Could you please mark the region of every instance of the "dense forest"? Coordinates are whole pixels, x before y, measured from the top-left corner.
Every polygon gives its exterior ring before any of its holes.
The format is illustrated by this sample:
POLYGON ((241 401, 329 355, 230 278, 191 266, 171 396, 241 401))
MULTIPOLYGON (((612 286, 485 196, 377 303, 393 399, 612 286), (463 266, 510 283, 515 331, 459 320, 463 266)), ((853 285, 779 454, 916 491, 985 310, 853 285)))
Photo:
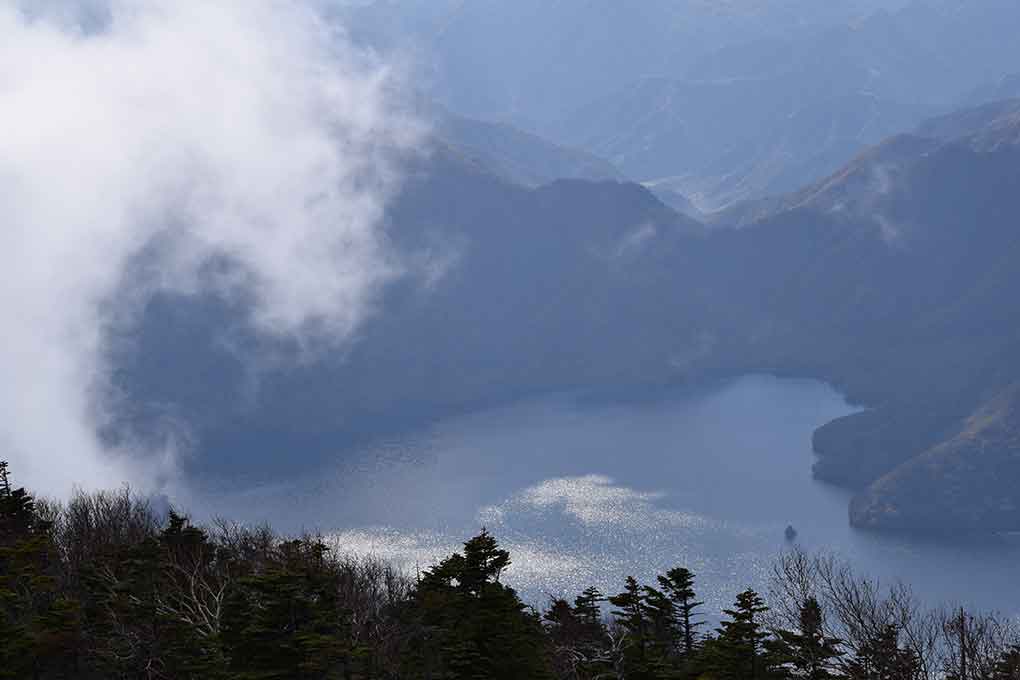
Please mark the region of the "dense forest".
POLYGON ((0 464, 0 678, 228 679, 367 678, 477 679, 560 678, 565 680, 691 678, 747 680, 780 678, 906 680, 1020 679, 1020 633, 1010 618, 955 608, 925 609, 903 584, 885 589, 830 557, 812 556, 793 550, 777 559, 768 594, 745 589, 722 614, 710 615, 698 599, 696 576, 681 565, 645 585, 629 577, 616 595, 590 588, 571 599, 553 598, 542 613, 524 603, 503 578, 512 558, 485 529, 465 543, 462 551, 413 576, 375 560, 345 556, 330 548, 328 536, 280 537, 267 527, 251 528, 223 521, 200 528, 172 509, 162 514, 129 490, 78 494, 65 504, 38 499, 11 484, 6 463, 0 464))

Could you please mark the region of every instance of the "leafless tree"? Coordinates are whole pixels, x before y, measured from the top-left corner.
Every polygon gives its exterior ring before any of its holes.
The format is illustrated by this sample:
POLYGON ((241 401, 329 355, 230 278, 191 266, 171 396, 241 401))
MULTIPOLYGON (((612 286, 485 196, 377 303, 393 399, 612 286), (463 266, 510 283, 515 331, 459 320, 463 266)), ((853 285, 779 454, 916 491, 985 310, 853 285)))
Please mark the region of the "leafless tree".
POLYGON ((971 613, 961 606, 941 607, 936 613, 941 634, 942 662, 942 671, 945 677, 952 677, 958 680, 985 680, 993 677, 996 664, 1004 650, 1020 642, 1020 633, 1016 620, 996 613, 971 613))
POLYGON ((874 639, 886 626, 893 625, 900 634, 900 645, 916 655, 924 680, 939 680, 951 676, 966 680, 983 680, 988 677, 999 655, 1018 635, 1013 621, 994 614, 968 615, 959 608, 923 606, 908 586, 902 583, 884 585, 878 580, 857 575, 848 564, 829 554, 809 554, 799 550, 791 550, 778 558, 773 567, 769 590, 771 610, 769 624, 773 629, 796 627, 800 609, 809 597, 815 597, 823 608, 825 635, 841 640, 850 657, 857 654, 868 640, 874 639))
POLYGON ((158 536, 161 521, 147 500, 133 493, 126 485, 120 491, 77 492, 65 506, 50 504, 47 511, 53 523, 54 541, 65 566, 66 577, 73 585, 81 576, 83 568, 92 567, 108 559, 121 547, 141 544, 158 536))

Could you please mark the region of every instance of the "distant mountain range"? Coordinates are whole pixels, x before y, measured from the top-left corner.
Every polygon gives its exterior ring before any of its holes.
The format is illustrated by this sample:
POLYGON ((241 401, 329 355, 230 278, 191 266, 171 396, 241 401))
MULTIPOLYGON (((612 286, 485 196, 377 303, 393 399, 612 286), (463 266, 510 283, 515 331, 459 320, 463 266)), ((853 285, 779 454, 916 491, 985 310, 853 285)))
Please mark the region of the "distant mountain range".
POLYGON ((352 35, 380 50, 410 52, 440 101, 456 111, 475 118, 510 121, 536 130, 591 102, 618 91, 644 76, 676 76, 723 48, 756 41, 810 34, 826 27, 846 23, 880 9, 901 7, 907 0, 842 0, 833 3, 814 0, 643 0, 634 3, 615 0, 469 0, 372 0, 333 3, 352 35))
POLYGON ((835 169, 868 144, 910 126, 919 116, 913 105, 863 89, 848 94, 831 86, 830 75, 821 69, 813 82, 798 71, 771 78, 697 82, 658 78, 641 80, 623 91, 581 109, 558 126, 551 136, 610 159, 631 177, 648 180, 694 199, 695 204, 704 211, 718 210, 746 198, 785 193, 835 169))
POLYGON ((477 120, 502 121, 572 149, 586 151, 611 163, 619 174, 652 187, 657 196, 690 215, 715 212, 744 200, 788 193, 839 169, 865 148, 940 113, 1020 95, 1020 80, 1013 65, 1020 62, 1020 43, 1013 38, 1020 21, 1020 5, 1013 0, 893 0, 719 2, 700 0, 644 0, 638 4, 607 0, 522 0, 510 4, 496 0, 370 0, 340 4, 336 10, 355 37, 383 51, 409 54, 429 95, 458 113, 477 120))
POLYGON ((1020 5, 1014 2, 940 2, 920 0, 896 11, 880 11, 860 20, 726 46, 693 63, 658 76, 636 76, 618 90, 596 98, 542 129, 547 136, 606 157, 633 179, 658 181, 689 197, 704 211, 718 210, 740 200, 788 192, 839 168, 862 149, 941 111, 1019 95, 1017 79, 989 69, 1020 62, 1020 44, 1010 37, 1020 23, 1020 5), (974 83, 988 83, 975 91, 974 83))
POLYGON ((1020 100, 987 105, 923 123, 913 134, 896 136, 866 151, 836 173, 784 197, 745 204, 726 212, 737 228, 707 227, 665 206, 646 187, 612 180, 513 181, 493 169, 517 166, 486 145, 489 161, 479 162, 449 142, 409 167, 405 187, 390 209, 391 240, 419 273, 390 288, 378 314, 345 352, 302 363, 262 361, 256 374, 241 357, 267 354, 244 330, 236 309, 212 300, 161 298, 149 305, 139 337, 116 359, 131 423, 142 430, 170 422, 188 422, 200 451, 187 463, 195 470, 264 475, 281 466, 309 465, 355 441, 458 412, 553 390, 592 390, 615 395, 639 394, 707 377, 762 371, 826 379, 868 409, 824 426, 815 435, 817 477, 857 489, 850 516, 859 527, 1020 530, 1020 322, 1013 309, 1020 276, 1020 100))

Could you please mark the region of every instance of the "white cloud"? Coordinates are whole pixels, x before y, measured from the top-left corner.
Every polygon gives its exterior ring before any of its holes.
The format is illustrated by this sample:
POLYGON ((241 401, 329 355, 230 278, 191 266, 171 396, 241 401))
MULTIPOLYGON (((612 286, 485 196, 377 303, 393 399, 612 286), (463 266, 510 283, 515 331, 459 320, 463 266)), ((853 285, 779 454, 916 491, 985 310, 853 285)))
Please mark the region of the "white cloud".
POLYGON ((0 457, 9 458, 18 481, 46 493, 65 494, 72 485, 111 486, 127 479, 143 487, 172 472, 172 447, 140 456, 137 444, 105 445, 95 433, 110 416, 104 349, 110 326, 132 320, 131 309, 157 290, 236 296, 250 304, 253 327, 267 334, 304 340, 323 336, 342 343, 369 313, 378 288, 402 272, 401 263, 389 252, 380 226, 385 202, 398 183, 397 156, 419 144, 423 126, 403 113, 394 95, 397 79, 390 68, 359 52, 304 5, 273 0, 208 2, 137 0, 78 1, 39 4, 31 14, 10 5, 0 7, 0 260, 5 280, 0 296, 4 311, 0 352, 0 457), (129 265, 158 241, 159 250, 145 280, 128 280, 129 265), (91 23, 82 30, 80 8, 87 8, 91 23))

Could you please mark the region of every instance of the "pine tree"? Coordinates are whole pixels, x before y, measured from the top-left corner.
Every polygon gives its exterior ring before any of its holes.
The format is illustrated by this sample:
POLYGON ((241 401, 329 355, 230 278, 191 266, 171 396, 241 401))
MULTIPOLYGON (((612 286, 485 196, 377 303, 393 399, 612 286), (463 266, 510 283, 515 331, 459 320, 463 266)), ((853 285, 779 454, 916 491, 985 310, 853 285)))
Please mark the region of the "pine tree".
POLYGON ((585 621, 567 600, 560 598, 552 600, 549 608, 542 617, 549 638, 553 646, 554 666, 557 677, 582 677, 581 669, 588 659, 586 652, 587 642, 585 632, 585 621))
POLYGON ((888 624, 863 644, 847 668, 848 677, 852 680, 916 680, 922 676, 920 662, 915 652, 899 647, 899 628, 892 624, 888 624))
POLYGON ((543 617, 549 637, 554 649, 557 676, 567 678, 590 678, 601 677, 610 670, 611 666, 606 628, 601 617, 600 603, 606 599, 597 588, 591 587, 575 598, 573 607, 565 599, 554 599, 543 617))
POLYGON ((518 680, 549 677, 551 664, 547 638, 538 615, 525 606, 512 588, 501 583, 501 576, 511 562, 510 556, 486 530, 465 543, 463 553, 456 553, 425 572, 416 588, 409 614, 419 633, 407 660, 407 677, 447 677, 453 680, 467 679, 518 680))
POLYGON ((338 607, 336 587, 325 565, 326 546, 319 542, 294 540, 281 544, 274 560, 261 572, 240 580, 227 604, 223 624, 223 638, 230 663, 230 677, 239 680, 303 680, 340 678, 348 652, 345 615, 338 607))
POLYGON ((0 462, 0 678, 36 678, 49 671, 68 674, 78 665, 78 652, 82 646, 80 642, 80 608, 77 602, 61 592, 59 577, 59 560, 52 536, 52 525, 39 517, 33 497, 23 488, 11 488, 8 462, 0 462))
POLYGON ((577 618, 592 630, 597 631, 601 634, 604 633, 604 627, 602 623, 600 603, 606 600, 605 596, 595 587, 589 587, 576 598, 574 602, 574 608, 577 618))
POLYGON ((648 620, 649 641, 646 654, 648 668, 652 677, 667 677, 671 675, 680 661, 676 653, 680 635, 678 621, 674 604, 670 598, 662 592, 652 587, 644 586, 643 593, 645 608, 648 620))
POLYGON ((791 677, 807 680, 831 680, 840 677, 835 668, 835 662, 841 657, 840 641, 834 638, 825 637, 823 627, 824 619, 822 610, 817 600, 813 597, 809 597, 800 608, 798 631, 778 631, 778 637, 771 646, 773 656, 784 666, 791 677))
POLYGON ((34 581, 36 561, 31 541, 34 527, 34 501, 23 489, 12 490, 8 475, 8 462, 0 462, 0 678, 13 678, 30 677, 34 669, 32 661, 35 656, 31 638, 31 611, 25 597, 23 583, 34 581))
POLYGON ((581 623, 574 608, 564 599, 558 598, 552 600, 549 609, 541 616, 551 637, 555 642, 566 643, 577 638, 581 623))
POLYGON ((653 625, 653 613, 649 608, 647 599, 648 591, 638 583, 634 577, 630 576, 626 579, 623 592, 609 598, 609 602, 616 608, 612 612, 616 622, 625 632, 626 636, 623 659, 625 672, 628 678, 642 679, 655 677, 655 671, 657 660, 654 648, 653 625))
POLYGON ((640 586, 634 577, 628 576, 625 582, 624 591, 607 599, 616 608, 611 613, 617 622, 626 632, 627 637, 626 650, 626 662, 632 673, 644 667, 646 653, 648 632, 648 621, 644 605, 644 601, 640 586))
POLYGON ((754 590, 748 589, 737 596, 733 609, 728 609, 722 612, 730 618, 723 621, 711 646, 709 664, 715 676, 727 680, 756 680, 769 676, 771 663, 765 652, 764 643, 768 636, 762 625, 761 615, 768 610, 762 599, 754 590))
POLYGON ((696 610, 704 603, 696 600, 696 594, 693 587, 694 581, 694 574, 685 568, 680 567, 669 570, 665 575, 658 576, 658 581, 662 590, 673 603, 680 632, 683 656, 689 657, 694 653, 696 645, 696 629, 705 623, 697 619, 696 610))

